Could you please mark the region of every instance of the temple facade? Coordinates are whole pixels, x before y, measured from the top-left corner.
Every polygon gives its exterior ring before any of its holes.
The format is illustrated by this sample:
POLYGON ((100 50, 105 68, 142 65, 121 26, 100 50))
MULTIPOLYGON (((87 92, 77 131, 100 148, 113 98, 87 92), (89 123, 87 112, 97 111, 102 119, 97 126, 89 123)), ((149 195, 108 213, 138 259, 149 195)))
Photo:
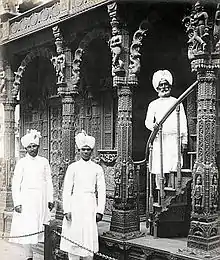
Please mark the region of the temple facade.
MULTIPOLYGON (((24 156, 25 151, 19 143, 19 137, 23 136, 28 129, 37 129, 42 135, 39 153, 49 159, 52 169, 56 206, 56 230, 60 230, 62 218, 62 184, 68 164, 79 158, 73 137, 82 129, 96 138, 96 146, 92 158, 104 167, 107 186, 107 200, 104 219, 103 230, 100 234, 100 252, 119 259, 200 259, 204 258, 219 259, 220 235, 218 215, 219 211, 220 125, 220 90, 219 79, 220 57, 220 5, 213 1, 207 3, 175 0, 163 1, 64 0, 40 1, 18 1, 2 0, 0 31, 0 100, 4 108, 4 155, 1 163, 2 175, 2 187, 0 191, 0 232, 5 233, 9 232, 13 207, 11 192, 11 181, 17 157, 16 141, 19 146, 19 157, 24 156), (177 171, 172 173, 172 182, 169 188, 163 186, 164 174, 161 168, 161 187, 156 196, 151 169, 152 143, 156 135, 160 136, 166 116, 151 133, 144 124, 148 104, 158 96, 152 85, 152 74, 159 69, 167 69, 172 72, 174 79, 172 95, 177 98, 177 103, 170 110, 178 112, 179 103, 183 103, 187 117, 188 129, 188 148, 183 157, 183 168, 180 163, 177 171), (169 242, 160 245, 160 239, 171 239, 175 237, 184 241, 170 249, 169 242), (15 118, 19 109, 19 121, 15 118)), ((57 259, 65 258, 55 241, 52 258, 57 259)), ((175 122, 179 129, 179 121, 175 122)))

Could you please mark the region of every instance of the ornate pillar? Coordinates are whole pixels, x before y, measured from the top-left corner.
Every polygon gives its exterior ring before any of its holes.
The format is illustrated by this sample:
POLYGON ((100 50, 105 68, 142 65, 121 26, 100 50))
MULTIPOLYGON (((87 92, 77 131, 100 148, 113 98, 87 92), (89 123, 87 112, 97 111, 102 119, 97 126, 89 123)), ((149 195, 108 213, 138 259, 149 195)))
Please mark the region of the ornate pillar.
POLYGON ((119 11, 119 6, 115 2, 107 6, 111 21, 112 31, 112 37, 109 42, 112 54, 112 66, 113 86, 117 88, 118 102, 118 113, 116 133, 117 139, 117 147, 118 155, 115 167, 115 188, 114 201, 111 221, 110 230, 104 235, 121 239, 129 239, 140 235, 139 226, 139 220, 137 212, 134 167, 132 159, 132 87, 129 86, 128 81, 129 51, 129 34, 125 29, 121 29, 118 15, 119 11))
POLYGON ((3 185, 5 194, 1 194, 1 198, 5 197, 4 198, 4 203, 5 207, 4 212, 4 217, 3 222, 6 218, 8 212, 12 212, 13 206, 11 191, 11 182, 15 164, 15 107, 18 101, 12 97, 12 93, 13 83, 14 76, 10 66, 4 58, 3 52, 3 48, 1 48, 0 63, 0 72, 3 76, 1 79, 1 86, 0 99, 4 107, 4 151, 3 170, 4 180, 3 185))
POLYGON ((78 88, 77 84, 79 79, 75 80, 74 76, 72 74, 72 55, 71 50, 67 47, 63 45, 65 45, 63 37, 59 26, 54 26, 52 29, 54 33, 57 56, 52 58, 52 60, 56 73, 57 78, 58 94, 61 98, 62 102, 62 162, 60 168, 60 184, 63 180, 68 164, 74 160, 75 156, 75 144, 74 140, 75 132, 75 99, 78 92, 78 88))
POLYGON ((219 4, 216 14, 215 22, 213 27, 208 26, 208 15, 198 1, 194 6, 190 16, 184 18, 189 38, 189 44, 188 55, 191 62, 192 71, 196 72, 198 81, 197 98, 197 124, 196 159, 193 170, 192 195, 192 205, 191 222, 187 245, 190 248, 195 248, 210 252, 220 247, 220 234, 218 218, 218 201, 219 197, 218 190, 219 175, 216 163, 216 151, 215 147, 216 135, 216 79, 220 66, 220 52, 219 45, 220 35, 219 12, 219 4))

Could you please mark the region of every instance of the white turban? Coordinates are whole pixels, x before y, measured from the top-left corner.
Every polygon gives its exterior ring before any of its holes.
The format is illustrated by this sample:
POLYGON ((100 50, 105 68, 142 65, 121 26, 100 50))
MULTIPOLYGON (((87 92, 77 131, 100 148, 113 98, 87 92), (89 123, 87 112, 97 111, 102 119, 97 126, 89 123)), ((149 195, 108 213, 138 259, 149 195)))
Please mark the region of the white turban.
POLYGON ((83 129, 82 132, 78 133, 75 137, 76 144, 78 148, 79 149, 80 149, 84 146, 88 146, 92 149, 94 148, 95 144, 95 138, 86 134, 86 133, 83 129))
POLYGON ((171 73, 167 70, 159 70, 153 74, 153 76, 152 83, 155 90, 158 91, 157 89, 161 80, 167 80, 170 85, 172 85, 173 81, 173 78, 171 73))
POLYGON ((31 129, 30 131, 28 128, 27 133, 27 134, 21 138, 21 142, 24 147, 26 148, 28 145, 33 144, 39 145, 39 140, 41 137, 40 131, 39 133, 37 130, 31 129))

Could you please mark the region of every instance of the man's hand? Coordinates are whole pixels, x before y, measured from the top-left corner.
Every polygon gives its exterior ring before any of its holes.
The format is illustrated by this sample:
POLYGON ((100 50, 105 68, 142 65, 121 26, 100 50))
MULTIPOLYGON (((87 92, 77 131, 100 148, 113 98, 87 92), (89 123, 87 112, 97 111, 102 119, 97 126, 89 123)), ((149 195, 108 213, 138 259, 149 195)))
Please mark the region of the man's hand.
POLYGON ((65 214, 65 216, 67 220, 67 221, 71 221, 72 220, 71 213, 72 212, 69 212, 65 214))
POLYGON ((104 215, 100 213, 96 213, 96 222, 98 222, 102 220, 103 216, 104 215))
POLYGON ((22 212, 22 205, 19 205, 14 208, 15 212, 20 213, 22 212))
POLYGON ((54 203, 52 202, 48 202, 48 207, 50 211, 53 209, 54 205, 54 203))

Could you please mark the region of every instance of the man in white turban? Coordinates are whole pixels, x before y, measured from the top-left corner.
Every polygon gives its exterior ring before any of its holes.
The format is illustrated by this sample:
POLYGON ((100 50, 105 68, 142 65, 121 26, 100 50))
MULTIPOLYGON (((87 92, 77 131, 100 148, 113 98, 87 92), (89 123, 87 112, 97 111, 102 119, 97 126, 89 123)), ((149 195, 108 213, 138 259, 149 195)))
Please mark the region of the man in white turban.
POLYGON ((104 174, 102 167, 91 160, 92 151, 95 145, 95 138, 86 134, 84 130, 76 136, 75 141, 80 153, 80 160, 69 165, 64 179, 63 196, 63 204, 64 216, 62 228, 62 235, 74 242, 90 250, 88 251, 70 242, 64 238, 61 238, 60 249, 68 253, 69 260, 79 260, 81 256, 84 259, 93 259, 93 252, 98 252, 99 248, 98 241, 98 237, 97 222, 101 221, 104 213, 106 197, 106 188, 104 174), (96 190, 99 197, 96 200, 96 190))
MULTIPOLYGON (((155 125, 160 122, 163 117, 176 101, 177 99, 171 96, 170 94, 173 82, 173 78, 171 73, 167 70, 160 70, 155 72, 153 76, 152 83, 155 90, 157 91, 159 98, 153 101, 149 104, 147 112, 145 121, 145 125, 149 130, 153 131, 155 125)), ((163 157, 162 155, 163 171, 166 179, 165 181, 165 185, 170 187, 172 185, 169 173, 177 170, 178 156, 177 143, 178 145, 177 124, 177 112, 174 110, 164 123, 162 127, 162 148, 163 157)), ((156 186, 158 190, 160 187, 161 166, 160 145, 159 136, 157 135, 153 143, 152 160, 152 164, 151 173, 155 174, 156 186)), ((187 122, 185 113, 184 108, 182 104, 180 104, 180 135, 181 141, 182 151, 187 148, 187 122)))
POLYGON ((43 232, 44 228, 44 224, 48 223, 50 216, 50 212, 53 207, 53 188, 50 165, 47 159, 38 155, 39 145, 39 141, 41 137, 40 132, 31 129, 27 131, 27 134, 21 138, 21 142, 26 150, 26 156, 20 159, 16 164, 12 181, 12 193, 14 208, 13 216, 10 235, 13 236, 18 236, 27 235, 39 232, 39 234, 17 238, 12 238, 8 241, 16 243, 23 244, 26 251, 26 256, 28 260, 33 260, 33 250, 32 245, 45 241, 44 240, 43 232))

